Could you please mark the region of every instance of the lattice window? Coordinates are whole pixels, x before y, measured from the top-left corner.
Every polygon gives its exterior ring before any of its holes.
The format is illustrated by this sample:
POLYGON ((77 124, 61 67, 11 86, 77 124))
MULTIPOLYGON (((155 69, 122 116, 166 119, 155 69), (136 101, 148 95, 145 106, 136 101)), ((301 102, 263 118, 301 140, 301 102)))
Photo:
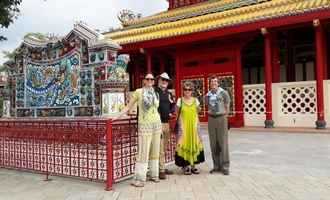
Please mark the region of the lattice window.
POLYGON ((297 87, 281 88, 281 112, 284 114, 315 114, 316 112, 316 88, 313 86, 303 86, 301 87, 297 87))
POLYGON ((247 114, 256 114, 258 115, 265 114, 265 89, 263 88, 246 88, 248 89, 244 89, 244 113, 247 114))

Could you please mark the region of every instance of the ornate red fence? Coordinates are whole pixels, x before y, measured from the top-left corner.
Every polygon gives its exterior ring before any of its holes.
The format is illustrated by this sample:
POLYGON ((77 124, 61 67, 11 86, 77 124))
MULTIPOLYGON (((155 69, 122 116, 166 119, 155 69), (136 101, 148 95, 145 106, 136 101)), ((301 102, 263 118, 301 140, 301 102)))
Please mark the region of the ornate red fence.
MULTIPOLYGON (((53 119, 41 120, 34 119, 24 120, 20 119, 10 120, 0 120, 0 167, 32 171, 45 174, 47 179, 49 175, 53 175, 77 177, 90 180, 99 181, 105 181, 107 190, 112 189, 112 184, 132 175, 134 172, 135 162, 135 158, 137 151, 137 120, 134 118, 114 121, 97 118, 89 118, 87 119, 57 120, 53 119)), ((169 162, 173 160, 175 144, 175 138, 172 138, 165 158, 169 162)))

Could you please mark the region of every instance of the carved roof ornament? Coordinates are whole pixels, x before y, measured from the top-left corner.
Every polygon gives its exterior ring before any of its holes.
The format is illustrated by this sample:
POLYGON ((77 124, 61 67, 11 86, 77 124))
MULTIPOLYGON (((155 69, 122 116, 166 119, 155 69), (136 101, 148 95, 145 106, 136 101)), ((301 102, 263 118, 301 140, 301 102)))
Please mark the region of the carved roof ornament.
POLYGON ((132 11, 127 9, 123 9, 125 10, 120 11, 117 16, 123 27, 127 26, 128 25, 127 23, 141 18, 142 16, 143 15, 139 13, 135 13, 132 11))

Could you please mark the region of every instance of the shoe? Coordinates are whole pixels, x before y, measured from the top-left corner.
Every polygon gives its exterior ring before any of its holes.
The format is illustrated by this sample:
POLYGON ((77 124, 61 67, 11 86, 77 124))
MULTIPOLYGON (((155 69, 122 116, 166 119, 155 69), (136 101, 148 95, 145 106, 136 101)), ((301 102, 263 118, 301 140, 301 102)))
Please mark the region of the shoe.
POLYGON ((191 170, 192 174, 200 174, 200 172, 197 168, 193 167, 191 170))
POLYGON ((166 172, 160 172, 159 175, 159 179, 164 180, 166 179, 166 172))
POLYGON ((160 181, 158 177, 152 177, 154 178, 150 178, 149 180, 155 183, 159 183, 160 181))
POLYGON ((209 173, 211 174, 216 173, 221 171, 218 169, 212 169, 212 171, 211 169, 209 173))
POLYGON ((165 169, 165 171, 166 175, 170 175, 174 174, 174 172, 168 169, 165 169))
POLYGON ((190 167, 185 167, 184 170, 184 175, 191 175, 192 173, 190 167))
POLYGON ((223 168, 222 173, 227 176, 228 175, 230 174, 229 169, 224 169, 223 168))
POLYGON ((142 181, 136 180, 130 184, 133 186, 136 187, 144 187, 144 183, 142 181))

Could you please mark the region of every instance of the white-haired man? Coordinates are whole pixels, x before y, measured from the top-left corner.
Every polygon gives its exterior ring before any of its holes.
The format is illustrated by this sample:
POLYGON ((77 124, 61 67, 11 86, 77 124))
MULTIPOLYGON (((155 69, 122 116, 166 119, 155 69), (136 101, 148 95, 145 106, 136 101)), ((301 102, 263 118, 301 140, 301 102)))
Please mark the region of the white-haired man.
POLYGON ((160 152, 159 173, 159 178, 162 179, 166 179, 166 174, 173 174, 173 172, 165 168, 165 154, 167 147, 168 142, 170 138, 170 135, 169 120, 174 111, 174 105, 175 105, 172 94, 168 90, 169 81, 171 81, 169 75, 165 72, 159 76, 158 85, 158 87, 156 87, 156 92, 158 93, 159 97, 159 106, 158 110, 160 114, 161 118, 162 126, 162 130, 160 146, 160 152))

